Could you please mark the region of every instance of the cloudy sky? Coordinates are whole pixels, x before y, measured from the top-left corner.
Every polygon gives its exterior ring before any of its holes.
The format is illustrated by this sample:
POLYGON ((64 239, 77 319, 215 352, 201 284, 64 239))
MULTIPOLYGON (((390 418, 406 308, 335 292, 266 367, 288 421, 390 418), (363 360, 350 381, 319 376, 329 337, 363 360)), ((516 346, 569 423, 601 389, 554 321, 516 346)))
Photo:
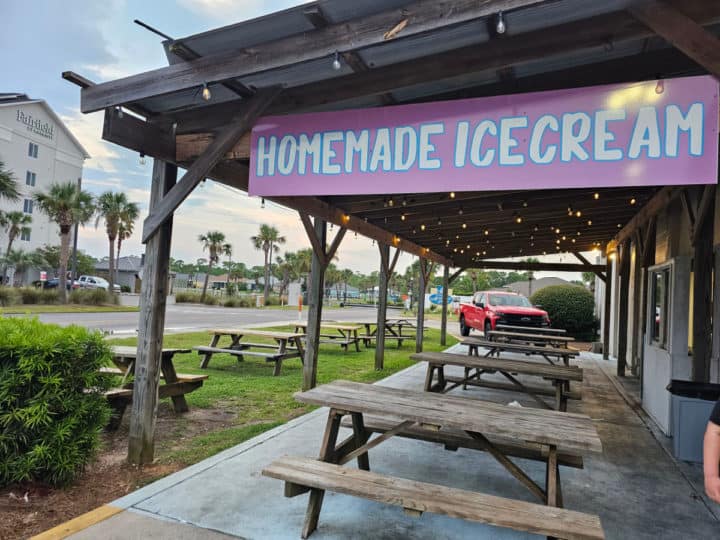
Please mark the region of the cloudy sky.
MULTIPOLYGON (((101 140, 102 113, 84 115, 79 112, 79 88, 61 79, 61 71, 72 70, 96 82, 106 81, 167 65, 160 38, 132 22, 139 19, 173 37, 181 37, 244 20, 303 3, 299 0, 105 0, 2 0, 2 30, 0 34, 0 92, 18 91, 47 101, 62 118, 92 156, 85 164, 83 179, 85 188, 95 193, 111 190, 122 190, 142 207, 141 220, 136 226, 138 232, 147 212, 149 181, 152 164, 140 165, 137 154, 101 140)), ((191 262, 203 256, 197 236, 211 228, 223 231, 234 248, 234 259, 243 261, 249 266, 262 264, 262 254, 253 249, 249 240, 261 223, 274 224, 288 240, 284 248, 292 251, 309 246, 296 212, 272 205, 261 208, 260 201, 225 186, 209 181, 199 187, 177 211, 174 223, 172 257, 191 262)), ((364 238, 347 235, 338 252, 338 266, 368 273, 379 268, 377 248, 364 238)), ((102 228, 86 227, 81 231, 80 248, 98 257, 107 255, 107 241, 102 228)), ((143 248, 137 232, 124 246, 124 254, 141 254, 143 248)), ((412 260, 405 253, 397 265, 400 272, 412 260)))

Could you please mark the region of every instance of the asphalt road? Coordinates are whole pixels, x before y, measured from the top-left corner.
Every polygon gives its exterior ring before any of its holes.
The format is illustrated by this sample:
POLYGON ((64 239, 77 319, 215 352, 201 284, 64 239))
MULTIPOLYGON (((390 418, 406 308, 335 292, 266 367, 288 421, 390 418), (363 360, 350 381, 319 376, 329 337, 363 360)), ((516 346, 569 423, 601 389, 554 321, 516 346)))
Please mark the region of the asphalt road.
MULTIPOLYGON (((289 323, 297 320, 297 312, 288 310, 231 308, 179 304, 167 306, 165 329, 166 333, 193 331, 214 328, 248 326, 263 326, 269 323, 285 322, 289 323)), ((134 335, 138 325, 139 312, 109 312, 107 313, 50 313, 37 315, 42 322, 53 323, 63 326, 75 324, 94 329, 99 329, 108 333, 134 335)), ((325 308, 322 315, 324 320, 351 321, 370 321, 376 319, 376 310, 372 308, 325 308)), ((303 319, 307 320, 307 311, 303 311, 303 319)), ((389 317, 394 312, 389 310, 389 317)))

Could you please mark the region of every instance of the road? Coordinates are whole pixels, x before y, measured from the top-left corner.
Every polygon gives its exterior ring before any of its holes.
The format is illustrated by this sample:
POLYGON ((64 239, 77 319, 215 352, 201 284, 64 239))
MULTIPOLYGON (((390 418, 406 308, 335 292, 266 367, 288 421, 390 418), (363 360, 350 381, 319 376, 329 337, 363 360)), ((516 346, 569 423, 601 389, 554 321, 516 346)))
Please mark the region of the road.
MULTIPOLYGON (((270 323, 291 323, 297 320, 297 312, 273 309, 227 308, 188 304, 178 304, 167 306, 165 327, 166 333, 188 332, 211 328, 264 326, 270 323)), ((64 326, 75 324, 94 329, 99 329, 112 335, 136 335, 139 312, 108 312, 106 313, 50 313, 37 315, 42 322, 58 324, 64 326)), ((370 321, 376 319, 376 310, 372 308, 327 308, 323 310, 323 319, 341 321, 370 321)), ((394 311, 389 310, 388 315, 392 318, 394 311)), ((308 319, 306 310, 303 314, 304 320, 308 319)))

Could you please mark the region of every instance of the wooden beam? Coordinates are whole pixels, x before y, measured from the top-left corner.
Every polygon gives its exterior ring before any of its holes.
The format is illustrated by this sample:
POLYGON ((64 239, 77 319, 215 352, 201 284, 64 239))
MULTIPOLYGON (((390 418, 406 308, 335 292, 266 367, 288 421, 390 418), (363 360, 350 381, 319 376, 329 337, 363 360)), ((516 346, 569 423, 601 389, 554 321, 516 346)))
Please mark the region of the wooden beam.
POLYGON ((416 353, 422 352, 423 348, 423 337, 425 296, 425 292, 427 287, 428 265, 428 261, 420 256, 419 274, 418 279, 418 296, 416 304, 417 308, 416 327, 416 353))
POLYGON ((453 283, 457 277, 458 277, 468 268, 462 267, 449 276, 449 283, 453 283))
POLYGON ((633 242, 635 246, 635 257, 632 270, 633 280, 633 295, 632 312, 630 318, 632 324, 628 326, 632 328, 630 361, 631 372, 634 376, 638 375, 639 369, 642 343, 641 320, 643 319, 644 305, 641 301, 642 296, 641 292, 645 287, 643 277, 643 254, 642 235, 640 230, 637 230, 633 242))
POLYGON ((592 272, 602 280, 606 282, 606 277, 604 273, 600 270, 593 270, 592 267, 595 266, 603 266, 601 265, 594 265, 587 260, 580 252, 573 252, 573 255, 577 258, 587 267, 588 267, 586 271, 592 272))
POLYGON ((389 252, 390 248, 388 244, 383 244, 379 243, 378 245, 381 261, 381 265, 379 277, 376 328, 375 357, 375 370, 382 370, 384 366, 385 335, 386 333, 385 323, 387 316, 387 302, 388 284, 391 278, 391 273, 389 269, 389 252))
POLYGON ((324 262, 327 229, 326 223, 323 219, 316 217, 314 221, 313 233, 317 242, 313 242, 313 246, 317 245, 319 249, 313 249, 310 278, 310 289, 308 293, 308 322, 305 346, 305 355, 303 365, 303 392, 315 387, 317 382, 317 364, 321 324, 324 289, 324 277, 326 266, 324 262))
POLYGON ((633 16, 706 69, 716 78, 720 79, 720 40, 695 21, 667 3, 659 0, 650 0, 630 6, 629 11, 633 16))
POLYGON ((610 332, 611 310, 611 303, 613 282, 612 259, 609 255, 606 262, 606 276, 604 292, 603 328, 603 359, 608 360, 610 352, 610 332))
POLYGON ((449 267, 446 265, 443 266, 443 287, 441 309, 441 316, 440 343, 443 347, 446 345, 447 329, 447 309, 448 299, 449 277, 449 267))
POLYGON ((618 318, 622 323, 619 330, 618 337, 617 376, 624 377, 626 369, 627 361, 628 327, 626 323, 628 319, 629 305, 629 288, 630 266, 630 240, 626 239, 621 245, 619 256, 619 262, 620 284, 618 300, 619 311, 618 318))
POLYGON ((258 91, 254 97, 247 100, 239 113, 235 115, 229 126, 225 128, 199 158, 192 164, 183 177, 153 210, 144 222, 142 242, 146 242, 154 233, 172 214, 202 180, 207 177, 213 168, 234 145, 242 134, 250 130, 257 119, 281 91, 280 87, 272 87, 258 91))
MULTIPOLYGON (((720 321, 720 279, 716 277, 714 281, 713 300, 712 306, 713 312, 712 320, 716 322, 713 324, 711 337, 712 343, 711 368, 711 378, 710 382, 716 383, 720 382, 720 324, 717 323, 720 321)), ((714 251, 714 275, 720 277, 720 246, 716 245, 714 251)))
POLYGON ((175 135, 171 127, 142 120, 128 114, 122 114, 117 109, 109 108, 104 111, 104 118, 102 139, 119 145, 130 150, 170 163, 177 163, 176 156, 175 135))
POLYGON ((690 195, 689 188, 682 189, 681 198, 681 202, 687 216, 690 227, 690 236, 693 237, 693 232, 695 228, 696 217, 695 212, 695 206, 690 199, 690 195))
POLYGON ((700 382, 709 382, 712 345, 712 325, 719 323, 712 318, 713 312, 712 306, 713 296, 713 270, 714 256, 713 252, 714 204, 714 190, 712 190, 712 208, 703 222, 697 221, 697 240, 694 245, 693 262, 693 320, 692 333, 693 337, 692 354, 692 380, 700 382))
POLYGON ((234 49, 224 53, 204 57, 186 63, 176 64, 83 89, 81 96, 81 110, 86 113, 163 94, 201 87, 205 83, 222 81, 323 58, 330 58, 337 51, 343 52, 378 45, 388 41, 388 31, 405 18, 410 22, 393 39, 402 39, 495 14, 499 11, 506 11, 536 4, 543 0, 457 0, 453 2, 438 2, 434 0, 418 0, 402 7, 334 24, 312 31, 299 33, 242 50, 234 49))
POLYGON ((472 266, 481 269, 511 270, 528 271, 553 271, 558 272, 562 271, 573 272, 582 272, 586 271, 599 272, 605 270, 605 265, 593 264, 557 263, 531 262, 510 262, 490 260, 478 260, 472 266))
POLYGON ((312 247, 313 252, 316 254, 323 268, 327 268, 328 264, 327 256, 326 254, 324 245, 321 245, 318 235, 316 234, 314 225, 311 220, 309 215, 303 212, 299 212, 300 218, 312 247))
POLYGON ((716 185, 705 185, 699 203, 698 210, 696 214, 695 227, 692 232, 692 244, 695 245, 701 240, 701 234, 704 229, 704 225, 714 209, 715 199, 716 185))
POLYGON ((326 267, 333 259, 341 242, 345 235, 348 230, 344 227, 340 227, 329 247, 326 254, 326 267))
MULTIPOLYGON (((154 456, 154 433, 157 408, 166 302, 168 291, 169 263, 172 228, 172 217, 164 222, 147 243, 140 299, 140 310, 138 326, 137 352, 128 446, 128 461, 133 464, 141 464, 152 463, 154 456)), ((154 163, 149 207, 151 211, 160 204, 166 194, 172 189, 177 177, 177 167, 156 159, 154 163)))
POLYGON ((665 186, 653 196, 653 198, 641 208, 638 212, 617 234, 614 240, 619 243, 627 239, 631 238, 635 230, 641 227, 665 208, 677 197, 681 194, 684 188, 681 186, 665 186))

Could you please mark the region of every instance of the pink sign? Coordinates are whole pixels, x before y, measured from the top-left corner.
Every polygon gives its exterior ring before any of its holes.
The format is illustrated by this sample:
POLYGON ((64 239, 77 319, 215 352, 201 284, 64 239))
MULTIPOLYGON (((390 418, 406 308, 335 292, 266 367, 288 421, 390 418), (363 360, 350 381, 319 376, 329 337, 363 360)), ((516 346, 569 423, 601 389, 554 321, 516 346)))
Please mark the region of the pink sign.
POLYGON ((717 183, 718 173, 718 83, 711 75, 595 87, 389 107, 261 118, 252 130, 249 191, 251 195, 282 196, 376 194, 562 188, 587 188, 717 183))

